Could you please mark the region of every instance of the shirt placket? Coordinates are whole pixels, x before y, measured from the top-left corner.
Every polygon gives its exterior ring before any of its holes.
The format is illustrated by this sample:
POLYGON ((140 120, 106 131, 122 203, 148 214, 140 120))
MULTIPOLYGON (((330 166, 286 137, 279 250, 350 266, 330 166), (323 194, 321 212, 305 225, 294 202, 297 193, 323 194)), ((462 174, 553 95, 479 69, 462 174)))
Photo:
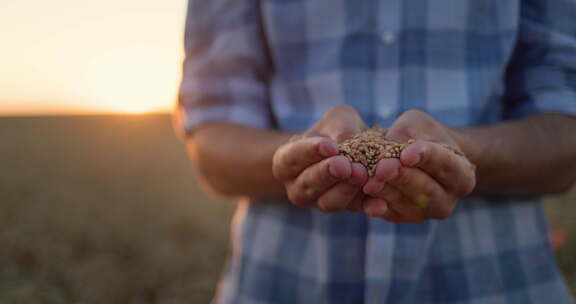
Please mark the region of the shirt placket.
POLYGON ((388 0, 379 2, 375 33, 378 41, 376 55, 376 64, 374 81, 374 103, 373 107, 375 119, 375 123, 387 128, 393 121, 397 114, 399 107, 399 88, 400 75, 399 71, 400 55, 401 5, 401 0, 388 0))
POLYGON ((392 280, 393 268, 393 255, 395 239, 395 229, 394 225, 379 218, 368 217, 368 234, 366 246, 365 279, 365 303, 386 303, 385 299, 387 298, 392 280))
MULTIPOLYGON (((372 108, 374 112, 375 123, 384 127, 389 127, 397 115, 399 109, 400 53, 401 7, 401 0, 379 1, 375 33, 379 42, 377 46, 374 76, 374 96, 372 108)), ((394 225, 381 219, 369 217, 368 222, 368 231, 366 248, 365 267, 366 284, 365 293, 365 303, 383 303, 388 295, 390 283, 393 279, 393 266, 392 262, 395 239, 395 230, 394 225)))

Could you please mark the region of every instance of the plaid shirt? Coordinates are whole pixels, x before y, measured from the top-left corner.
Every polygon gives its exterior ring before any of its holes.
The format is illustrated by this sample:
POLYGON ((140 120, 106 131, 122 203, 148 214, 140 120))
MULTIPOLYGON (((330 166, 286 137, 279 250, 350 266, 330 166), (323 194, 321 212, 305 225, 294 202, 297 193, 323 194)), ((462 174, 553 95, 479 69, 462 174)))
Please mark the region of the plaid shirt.
MULTIPOLYGON (((576 0, 570 0, 279 0, 190 0, 186 28, 186 57, 177 114, 183 133, 191 133, 198 125, 211 121, 223 121, 259 127, 293 131, 307 129, 335 104, 348 104, 355 107, 368 124, 390 125, 399 114, 408 109, 421 109, 442 123, 453 126, 483 125, 548 111, 576 114, 576 0)), ((215 301, 223 303, 572 303, 559 272, 547 237, 548 232, 539 199, 519 200, 478 195, 463 199, 452 216, 442 221, 432 220, 422 224, 395 224, 360 213, 325 214, 313 209, 297 208, 285 200, 240 204, 234 221, 232 253, 215 301)))

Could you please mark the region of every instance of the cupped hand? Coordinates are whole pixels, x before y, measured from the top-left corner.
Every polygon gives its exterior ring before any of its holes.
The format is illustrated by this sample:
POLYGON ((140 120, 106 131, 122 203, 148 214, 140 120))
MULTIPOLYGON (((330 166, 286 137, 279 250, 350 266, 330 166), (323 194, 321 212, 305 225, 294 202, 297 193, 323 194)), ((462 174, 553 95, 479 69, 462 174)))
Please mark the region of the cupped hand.
POLYGON ((338 105, 329 110, 313 127, 282 146, 274 153, 272 169, 274 176, 284 184, 288 198, 293 204, 300 206, 313 206, 325 212, 333 212, 343 210, 360 211, 364 196, 361 189, 367 180, 368 176, 366 169, 358 163, 352 163, 345 157, 338 154, 338 143, 361 131, 364 126, 362 119, 353 108, 343 105, 338 105))
POLYGON ((388 131, 387 138, 394 141, 405 143, 410 139, 416 140, 403 150, 399 159, 383 159, 378 163, 375 173, 362 188, 366 196, 363 203, 363 210, 369 215, 379 217, 394 222, 402 222, 417 223, 432 219, 443 219, 451 215, 459 200, 472 192, 475 187, 476 181, 475 168, 460 151, 456 142, 447 128, 423 112, 413 110, 406 112, 398 118, 388 131))

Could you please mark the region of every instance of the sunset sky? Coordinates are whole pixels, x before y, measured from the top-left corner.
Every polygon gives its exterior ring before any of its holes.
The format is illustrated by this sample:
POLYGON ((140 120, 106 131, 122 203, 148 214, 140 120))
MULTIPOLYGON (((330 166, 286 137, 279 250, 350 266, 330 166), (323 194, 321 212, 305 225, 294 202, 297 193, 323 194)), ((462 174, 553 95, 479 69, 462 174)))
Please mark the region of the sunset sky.
POLYGON ((0 115, 72 114, 81 113, 138 113, 154 111, 167 111, 173 106, 180 73, 180 63, 182 56, 182 38, 186 0, 161 1, 153 0, 101 0, 97 1, 77 0, 0 0, 0 115))

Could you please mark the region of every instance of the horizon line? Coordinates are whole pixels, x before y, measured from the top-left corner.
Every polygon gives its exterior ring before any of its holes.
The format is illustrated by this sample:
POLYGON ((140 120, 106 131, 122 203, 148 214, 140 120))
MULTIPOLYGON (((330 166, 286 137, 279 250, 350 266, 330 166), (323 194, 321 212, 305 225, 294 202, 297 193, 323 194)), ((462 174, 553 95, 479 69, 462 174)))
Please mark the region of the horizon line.
POLYGON ((170 115, 173 113, 170 111, 166 111, 162 110, 160 111, 154 111, 139 113, 108 112, 104 111, 100 112, 73 112, 51 113, 0 113, 0 118, 26 118, 57 117, 86 116, 84 117, 93 116, 119 116, 132 117, 143 116, 166 115, 170 115))

